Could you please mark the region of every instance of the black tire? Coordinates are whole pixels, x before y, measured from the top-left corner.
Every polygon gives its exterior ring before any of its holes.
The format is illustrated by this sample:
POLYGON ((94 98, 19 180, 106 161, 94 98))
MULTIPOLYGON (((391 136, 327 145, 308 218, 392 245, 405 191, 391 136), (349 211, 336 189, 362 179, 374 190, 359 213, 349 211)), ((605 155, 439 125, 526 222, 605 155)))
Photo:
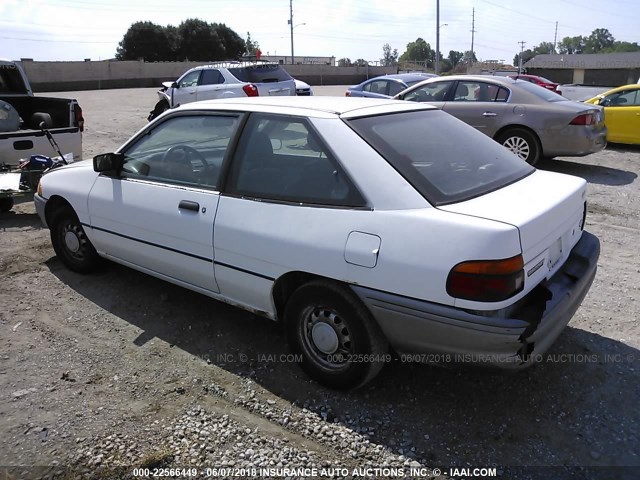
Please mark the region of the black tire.
POLYGON ((14 199, 11 197, 3 197, 5 198, 0 198, 0 213, 4 213, 8 212, 13 208, 14 204, 14 199))
POLYGON ((497 135, 496 141, 510 150, 531 165, 535 165, 541 157, 541 149, 539 141, 535 135, 526 129, 520 128, 511 128, 497 135))
POLYGON ((388 343, 383 333, 367 309, 352 291, 346 286, 323 280, 315 280, 301 286, 291 296, 285 308, 284 322, 290 348, 302 357, 301 367, 313 379, 326 386, 339 389, 356 388, 365 384, 376 376, 390 357, 388 343))
POLYGON ((156 104, 154 108, 150 113, 148 117, 148 121, 150 122, 170 108, 169 104, 166 101, 162 100, 156 104))
POLYGON ((101 262, 101 258, 97 253, 87 236, 75 212, 69 207, 65 207, 54 213, 50 223, 50 231, 52 244, 55 252, 59 259, 71 270, 80 273, 89 273, 96 270, 101 262))

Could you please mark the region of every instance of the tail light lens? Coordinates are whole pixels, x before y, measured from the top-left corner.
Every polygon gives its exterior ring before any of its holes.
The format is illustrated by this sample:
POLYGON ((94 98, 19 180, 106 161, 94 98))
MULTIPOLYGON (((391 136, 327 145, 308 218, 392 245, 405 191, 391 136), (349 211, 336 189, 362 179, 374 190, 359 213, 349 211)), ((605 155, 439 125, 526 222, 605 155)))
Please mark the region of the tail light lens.
POLYGON ((447 281, 446 289, 448 294, 453 297, 468 300, 486 302, 495 302, 507 299, 522 291, 524 284, 524 263, 521 254, 510 258, 497 260, 466 261, 458 264, 450 271, 447 281))
POLYGON ((247 96, 248 97, 255 97, 259 96, 259 92, 257 87, 253 84, 247 84, 242 87, 243 90, 247 96))
POLYGON ((83 113, 81 108, 79 104, 75 104, 74 109, 74 116, 76 124, 79 128, 82 133, 84 130, 84 122, 83 113))
POLYGON ((593 125, 597 123, 596 120, 595 114, 591 113, 587 113, 576 116, 570 123, 570 125, 593 125))
POLYGON ((345 94, 346 97, 350 97, 351 95, 351 93, 348 89, 345 93, 345 94))

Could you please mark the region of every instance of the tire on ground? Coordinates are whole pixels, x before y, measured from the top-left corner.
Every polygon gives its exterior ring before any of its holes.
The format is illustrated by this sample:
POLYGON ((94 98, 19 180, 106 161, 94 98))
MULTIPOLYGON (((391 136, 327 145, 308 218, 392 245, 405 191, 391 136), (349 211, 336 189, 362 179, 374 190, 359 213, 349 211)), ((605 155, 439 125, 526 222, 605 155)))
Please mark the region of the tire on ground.
POLYGON ((284 322, 289 344, 293 351, 302 356, 301 366, 311 378, 329 387, 340 389, 356 388, 365 384, 376 376, 390 357, 388 343, 382 331, 366 307, 348 286, 335 282, 318 279, 300 286, 291 296, 285 308, 284 322))
POLYGON ((101 258, 97 253, 86 234, 75 212, 69 207, 64 207, 54 213, 49 223, 51 239, 54 250, 59 259, 71 270, 80 273, 89 273, 95 270, 101 262, 101 258))
POLYGON ((535 165, 540 158, 542 153, 540 143, 535 134, 524 128, 510 128, 496 136, 495 140, 499 143, 507 148, 531 165, 535 165))

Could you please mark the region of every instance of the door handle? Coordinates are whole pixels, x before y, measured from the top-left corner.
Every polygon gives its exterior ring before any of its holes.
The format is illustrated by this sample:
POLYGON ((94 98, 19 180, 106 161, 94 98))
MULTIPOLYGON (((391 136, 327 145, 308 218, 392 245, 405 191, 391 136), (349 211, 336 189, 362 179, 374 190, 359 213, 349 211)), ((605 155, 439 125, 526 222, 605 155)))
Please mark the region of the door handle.
POLYGON ((482 115, 485 117, 496 117, 497 115, 496 113, 492 112, 484 112, 482 115))
POLYGON ((179 209, 184 210, 188 210, 198 212, 200 208, 199 203, 191 201, 185 200, 181 200, 179 204, 179 209))

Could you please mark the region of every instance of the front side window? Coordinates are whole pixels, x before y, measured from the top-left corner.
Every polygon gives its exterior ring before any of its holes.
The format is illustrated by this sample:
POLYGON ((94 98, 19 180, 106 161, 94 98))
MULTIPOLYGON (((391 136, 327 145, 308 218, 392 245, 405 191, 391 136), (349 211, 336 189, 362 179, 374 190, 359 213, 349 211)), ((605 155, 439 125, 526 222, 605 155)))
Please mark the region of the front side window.
POLYGON ((637 94, 639 90, 628 90, 619 92, 606 96, 600 104, 607 106, 636 106, 640 105, 640 95, 637 94))
POLYGON ((449 81, 437 82, 426 84, 406 94, 404 100, 419 102, 431 102, 444 101, 447 93, 453 82, 449 81))
POLYGON ((184 88, 188 87, 197 86, 198 81, 201 71, 197 70, 189 73, 180 79, 178 83, 180 88, 184 88))
POLYGON ((238 116, 222 115, 189 115, 169 118, 147 133, 124 151, 125 161, 122 173, 123 178, 143 180, 212 189, 218 189, 222 162, 231 138, 235 131, 238 120, 238 116))
POLYGON ((403 83, 399 82, 389 82, 389 88, 388 95, 390 96, 394 96, 396 95, 406 88, 406 87, 403 83))
POLYGON ((434 206, 464 201, 508 185, 532 173, 535 169, 489 137, 440 110, 424 110, 352 119, 346 122, 404 177, 419 192, 434 206))
POLYGON ((230 175, 227 185, 227 193, 254 198, 287 201, 298 203, 344 206, 364 206, 364 201, 350 180, 316 133, 305 119, 288 116, 282 116, 253 113, 249 119, 243 131, 232 163, 230 175))

